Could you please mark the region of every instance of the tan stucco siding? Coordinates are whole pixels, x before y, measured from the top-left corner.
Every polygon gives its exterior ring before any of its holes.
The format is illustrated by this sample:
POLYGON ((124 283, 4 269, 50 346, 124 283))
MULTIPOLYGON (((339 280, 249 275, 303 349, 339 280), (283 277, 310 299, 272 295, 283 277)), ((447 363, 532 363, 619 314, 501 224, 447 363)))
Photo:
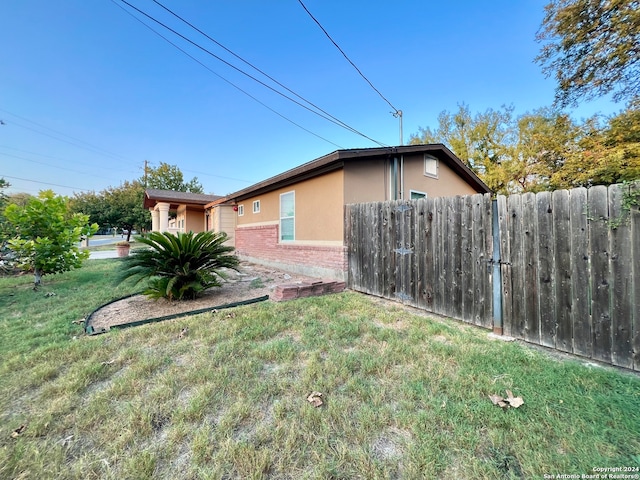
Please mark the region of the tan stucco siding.
POLYGON ((344 170, 344 188, 345 204, 381 201, 388 199, 388 192, 389 188, 387 166, 384 158, 359 161, 353 161, 345 163, 344 170))
POLYGON ((178 226, 185 225, 181 228, 186 232, 191 231, 197 233, 205 230, 205 226, 204 211, 201 209, 194 208, 187 206, 180 206, 177 211, 176 221, 178 226), (184 220, 183 224, 180 220, 184 220))
POLYGON ((227 245, 234 246, 235 240, 236 214, 231 205, 219 205, 210 209, 210 223, 208 227, 211 230, 215 232, 225 232, 228 236, 227 245))
POLYGON ((438 171, 437 178, 425 175, 424 170, 424 156, 421 154, 417 155, 404 155, 404 198, 409 199, 411 190, 427 193, 428 197, 436 197, 462 195, 470 195, 478 192, 460 177, 444 162, 440 160, 438 162, 438 171))
POLYGON ((311 179, 299 182, 290 186, 275 190, 266 194, 238 201, 238 205, 244 205, 244 215, 236 217, 238 227, 280 223, 280 195, 291 191, 295 192, 295 242, 341 242, 343 238, 343 207, 344 203, 343 170, 337 170, 311 179), (253 213, 253 202, 260 200, 260 213, 253 213))
MULTIPOLYGON (((411 199, 410 190, 425 193, 430 197, 434 197, 475 194, 476 190, 460 177, 442 160, 438 160, 438 174, 436 178, 424 174, 424 154, 398 156, 397 184, 398 198, 411 199)), ((392 181, 391 167, 394 158, 388 159, 380 158, 360 161, 352 161, 345 164, 345 204, 366 202, 385 201, 393 198, 391 185, 392 181)))

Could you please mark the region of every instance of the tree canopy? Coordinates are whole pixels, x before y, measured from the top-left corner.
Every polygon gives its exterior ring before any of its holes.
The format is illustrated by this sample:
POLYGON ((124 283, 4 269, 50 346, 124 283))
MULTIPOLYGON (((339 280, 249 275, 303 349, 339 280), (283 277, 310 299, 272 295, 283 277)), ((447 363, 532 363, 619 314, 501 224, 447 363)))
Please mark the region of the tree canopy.
POLYGON ((437 129, 420 128, 418 133, 411 136, 410 143, 444 143, 484 181, 494 192, 504 194, 616 183, 640 178, 640 109, 631 107, 611 117, 594 116, 580 123, 576 122, 567 114, 552 108, 544 108, 515 117, 511 107, 504 107, 500 110, 488 110, 482 113, 472 114, 467 105, 461 105, 455 113, 444 111, 439 114, 437 129))
POLYGON ((547 76, 554 76, 557 81, 556 102, 560 106, 576 105, 580 99, 590 100, 611 93, 614 100, 632 102, 640 97, 640 9, 636 0, 552 0, 545 8, 545 15, 536 39, 543 44, 540 54, 535 58, 547 76))
POLYGON ((17 255, 17 262, 20 268, 34 273, 34 285, 39 286, 43 275, 60 273, 79 267, 89 255, 89 251, 81 251, 78 246, 82 236, 92 235, 98 228, 97 224, 89 225, 89 216, 78 213, 72 214, 68 211, 68 198, 54 195, 52 191, 48 190, 29 200, 26 206, 22 207, 15 204, 8 205, 5 210, 6 219, 11 231, 11 237, 8 242, 9 246, 17 255))
POLYGON ((185 183, 183 174, 179 168, 175 165, 170 165, 161 161, 159 166, 155 168, 151 167, 147 168, 146 175, 138 181, 148 188, 196 193, 204 193, 203 187, 196 177, 185 183))

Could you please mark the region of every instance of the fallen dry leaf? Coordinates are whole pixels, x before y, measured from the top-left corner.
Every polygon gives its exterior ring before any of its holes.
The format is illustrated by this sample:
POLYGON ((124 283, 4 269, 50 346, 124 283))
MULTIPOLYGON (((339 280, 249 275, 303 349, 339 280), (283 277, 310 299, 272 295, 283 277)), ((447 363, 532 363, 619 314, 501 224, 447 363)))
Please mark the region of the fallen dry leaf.
POLYGON ((80 320, 75 320, 70 323, 74 324, 83 324, 85 321, 85 319, 78 319, 80 320))
POLYGON ((514 408, 517 408, 524 404, 524 400, 520 397, 514 397, 509 399, 509 405, 514 408))
POLYGON ((187 329, 186 327, 182 329, 178 337, 180 339, 184 338, 188 332, 188 327, 187 329))
POLYGON ((520 397, 514 397, 512 392, 506 389, 507 397, 505 398, 498 395, 488 395, 493 404, 499 406, 504 409, 506 409, 510 407, 517 408, 524 404, 524 400, 520 397))
POLYGON ((317 408, 324 404, 321 398, 324 395, 320 392, 314 391, 307 397, 307 401, 317 408))
POLYGON ((10 436, 12 437, 10 438, 16 438, 22 434, 25 430, 27 425, 23 424, 22 425, 13 431, 10 436))
POLYGON ((116 361, 114 360, 109 360, 111 361, 107 361, 101 362, 101 366, 107 366, 111 365, 116 361))

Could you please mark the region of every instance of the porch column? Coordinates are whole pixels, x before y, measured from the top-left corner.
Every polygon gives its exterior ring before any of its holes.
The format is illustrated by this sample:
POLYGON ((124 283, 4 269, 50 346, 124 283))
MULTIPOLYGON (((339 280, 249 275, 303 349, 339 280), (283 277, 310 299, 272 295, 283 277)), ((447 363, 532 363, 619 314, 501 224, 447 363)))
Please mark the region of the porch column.
POLYGON ((164 232, 168 231, 169 225, 169 213, 170 205, 169 203, 159 202, 156 207, 159 212, 159 231, 164 232))
POLYGON ((155 208, 149 208, 151 214, 152 220, 152 227, 150 231, 155 232, 159 231, 159 212, 155 208))

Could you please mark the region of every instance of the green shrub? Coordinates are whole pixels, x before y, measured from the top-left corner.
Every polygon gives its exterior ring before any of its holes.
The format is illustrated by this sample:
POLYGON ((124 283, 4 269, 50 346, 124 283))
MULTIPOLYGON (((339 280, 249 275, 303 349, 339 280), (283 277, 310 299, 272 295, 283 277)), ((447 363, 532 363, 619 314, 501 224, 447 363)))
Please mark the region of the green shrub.
POLYGON ((166 298, 170 300, 195 299, 198 294, 211 287, 221 286, 221 282, 225 277, 223 268, 237 269, 239 261, 237 257, 231 254, 235 248, 223 244, 228 238, 225 232, 180 233, 176 234, 153 232, 137 240, 151 247, 137 250, 123 259, 120 281, 130 278, 135 279, 136 283, 144 279, 149 279, 149 286, 143 293, 154 298, 166 298))

